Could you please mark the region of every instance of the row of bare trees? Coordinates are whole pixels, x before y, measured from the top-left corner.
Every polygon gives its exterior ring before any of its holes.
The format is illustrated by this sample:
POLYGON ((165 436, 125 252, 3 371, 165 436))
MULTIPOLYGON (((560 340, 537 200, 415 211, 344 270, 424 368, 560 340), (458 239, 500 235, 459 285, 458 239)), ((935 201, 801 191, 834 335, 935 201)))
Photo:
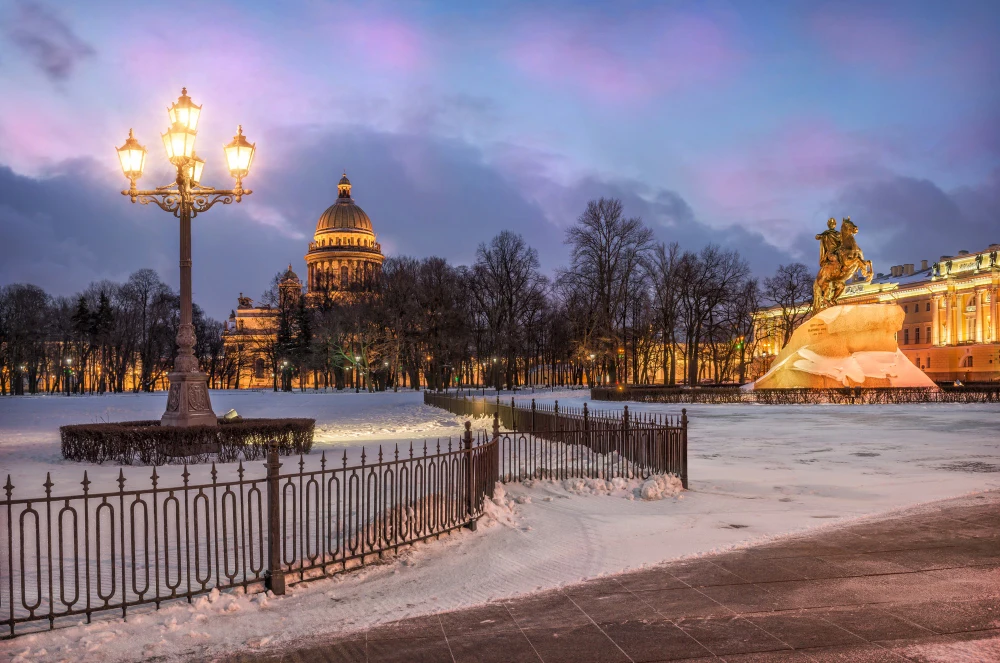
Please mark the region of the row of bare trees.
POLYGON ((439 258, 420 260, 404 256, 387 259, 373 291, 344 299, 314 299, 307 308, 301 300, 281 302, 279 273, 261 300, 280 308, 279 319, 290 321, 288 333, 260 336, 276 388, 291 388, 292 377, 304 385, 382 389, 425 384, 432 389, 457 384, 506 388, 531 385, 613 382, 680 384, 747 381, 760 333, 755 334, 754 320, 762 305, 779 306, 783 311, 779 327, 785 338, 801 320, 800 302, 807 300, 812 278, 802 264, 784 266, 760 284, 738 252, 711 245, 696 251, 657 242, 640 218, 626 217, 621 202, 613 198, 591 201, 575 225, 566 230, 571 262, 551 279, 541 273, 537 253, 521 236, 506 230, 478 248, 473 266, 454 266, 439 258), (302 316, 309 318, 310 339, 302 335, 302 316))
MULTIPOLYGON (((148 391, 161 387, 176 354, 175 338, 179 321, 179 298, 151 269, 142 269, 132 274, 126 282, 101 281, 90 284, 85 290, 72 297, 52 297, 35 285, 13 284, 0 288, 0 395, 62 391, 68 393, 148 391)), ((212 379, 220 374, 223 362, 222 323, 208 319, 196 305, 194 314, 198 343, 196 350, 212 379)))
MULTIPOLYGON (((699 384, 747 381, 760 335, 753 323, 762 306, 772 306, 780 313, 769 329, 785 342, 806 313, 801 305, 810 298, 812 276, 802 264, 784 265, 760 283, 737 251, 710 245, 696 250, 658 241, 640 218, 626 216, 621 200, 594 199, 566 233, 570 264, 550 278, 541 272, 537 251, 519 235, 506 230, 478 248, 474 265, 457 267, 440 258, 390 257, 369 289, 336 296, 290 292, 277 274, 257 305, 273 309, 272 325, 240 330, 207 318, 196 308, 197 353, 213 387, 241 388, 269 373, 274 390, 308 386, 378 390, 403 386, 440 388, 458 384, 506 388, 529 385, 616 383, 699 384)), ((148 390, 159 387, 174 358, 178 297, 150 270, 139 270, 125 283, 98 282, 74 298, 51 298, 33 285, 11 285, 0 290, 0 392, 76 390, 99 391, 148 390)))

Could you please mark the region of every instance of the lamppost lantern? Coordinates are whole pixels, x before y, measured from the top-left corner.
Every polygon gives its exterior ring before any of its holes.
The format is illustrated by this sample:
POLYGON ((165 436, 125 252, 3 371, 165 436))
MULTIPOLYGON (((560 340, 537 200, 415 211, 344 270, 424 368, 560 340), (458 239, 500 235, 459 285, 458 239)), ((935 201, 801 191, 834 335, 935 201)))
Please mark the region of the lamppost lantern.
POLYGON ((178 124, 194 132, 196 132, 202 106, 195 105, 187 93, 186 87, 182 87, 182 92, 177 101, 168 108, 168 114, 171 124, 178 124))
POLYGON ((133 183, 142 176, 147 149, 138 142, 135 138, 132 129, 130 129, 128 138, 123 146, 117 149, 117 151, 124 176, 133 183))
POLYGON ((193 185, 198 186, 200 182, 205 163, 205 161, 199 157, 193 152, 191 158, 185 166, 185 174, 193 185))
POLYGON ((223 146, 230 171, 236 179, 236 187, 230 191, 201 185, 205 161, 195 153, 195 145, 202 107, 194 103, 183 87, 180 97, 167 108, 170 126, 161 136, 167 157, 176 170, 176 179, 169 184, 149 190, 137 190, 136 181, 142 174, 147 151, 138 141, 131 130, 125 144, 117 150, 123 173, 130 182, 130 188, 121 192, 135 202, 145 205, 153 203, 180 220, 180 323, 177 335, 178 354, 172 371, 168 375, 170 384, 166 410, 161 419, 161 426, 217 426, 217 418, 211 407, 205 374, 200 371, 194 347, 196 341, 192 312, 192 298, 191 219, 218 204, 240 203, 244 195, 249 195, 253 192, 242 187, 242 178, 248 175, 255 148, 242 134, 241 128, 233 142, 223 146))
POLYGON ((242 133, 242 125, 239 125, 237 133, 231 142, 224 146, 224 150, 227 161, 228 167, 232 176, 239 182, 242 178, 248 175, 255 151, 255 144, 249 143, 242 133))
POLYGON ((197 132, 176 121, 161 136, 168 160, 179 169, 184 168, 189 160, 193 157, 197 132))

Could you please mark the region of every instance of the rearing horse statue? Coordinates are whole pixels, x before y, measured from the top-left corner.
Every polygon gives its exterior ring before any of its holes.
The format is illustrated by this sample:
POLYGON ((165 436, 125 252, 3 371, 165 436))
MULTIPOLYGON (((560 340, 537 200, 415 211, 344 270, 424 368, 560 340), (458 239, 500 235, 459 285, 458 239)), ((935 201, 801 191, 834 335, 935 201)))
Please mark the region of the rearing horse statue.
POLYGON ((863 253, 854 238, 859 228, 848 218, 843 219, 840 232, 835 231, 835 218, 828 221, 828 230, 816 237, 821 243, 820 268, 814 283, 813 313, 818 312, 836 304, 846 286, 846 282, 859 271, 867 284, 873 279, 873 270, 871 261, 865 259, 863 253))

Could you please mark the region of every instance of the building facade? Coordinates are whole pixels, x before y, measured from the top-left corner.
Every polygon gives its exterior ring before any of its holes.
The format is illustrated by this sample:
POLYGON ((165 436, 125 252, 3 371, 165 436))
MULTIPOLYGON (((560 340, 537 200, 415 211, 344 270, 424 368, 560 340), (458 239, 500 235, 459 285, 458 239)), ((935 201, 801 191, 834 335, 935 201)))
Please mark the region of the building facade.
MULTIPOLYGON (((1000 311, 997 306, 1000 287, 1000 244, 994 244, 979 252, 960 251, 956 256, 943 256, 933 265, 923 260, 918 270, 914 264, 894 265, 887 274, 878 274, 870 284, 855 282, 848 285, 838 304, 858 304, 892 302, 903 308, 905 317, 902 329, 897 334, 897 343, 906 356, 933 380, 940 382, 1000 382, 1000 311)), ((781 349, 783 338, 781 309, 771 308, 760 312, 755 332, 758 336, 757 353, 763 365, 781 349)))
POLYGON ((281 374, 287 367, 274 351, 281 315, 298 307, 300 298, 304 297, 306 306, 316 306, 322 303, 350 301, 370 291, 381 270, 384 259, 369 216, 356 204, 352 196, 352 185, 345 173, 337 184, 337 200, 320 215, 316 225, 313 239, 308 245, 305 259, 307 276, 305 286, 290 264, 278 283, 278 300, 257 304, 240 292, 237 308, 231 313, 224 332, 227 355, 239 357, 239 371, 234 388, 264 388, 281 383, 281 374))

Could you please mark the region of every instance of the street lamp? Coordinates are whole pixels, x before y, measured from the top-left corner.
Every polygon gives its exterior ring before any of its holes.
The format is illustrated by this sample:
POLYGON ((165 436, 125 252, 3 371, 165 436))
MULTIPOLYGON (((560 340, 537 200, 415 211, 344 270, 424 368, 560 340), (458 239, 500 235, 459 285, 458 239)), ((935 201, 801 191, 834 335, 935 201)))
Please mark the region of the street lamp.
POLYGON ((227 166, 236 183, 234 190, 217 189, 200 184, 205 161, 196 155, 194 147, 202 107, 193 103, 184 87, 178 100, 167 109, 170 126, 161 136, 168 160, 176 168, 176 178, 173 183, 150 190, 137 190, 135 181, 142 176, 147 150, 136 139, 131 128, 127 140, 117 151, 124 176, 130 181, 130 188, 121 193, 142 204, 154 203, 180 220, 180 324, 177 336, 178 354, 173 371, 168 374, 170 385, 166 410, 161 419, 161 426, 217 426, 217 418, 212 409, 207 388, 207 376, 199 370, 194 351, 196 338, 192 321, 191 252, 191 219, 220 202, 224 204, 239 203, 244 195, 250 195, 253 191, 242 188, 242 179, 248 175, 255 151, 255 144, 248 143, 239 126, 235 139, 223 147, 227 166))
POLYGON ((70 377, 72 370, 72 358, 67 357, 65 360, 66 368, 64 369, 65 373, 65 379, 66 395, 69 396, 70 394, 70 377))
POLYGON ((361 358, 358 354, 354 356, 355 364, 354 362, 355 374, 355 380, 354 378, 356 394, 359 393, 359 363, 361 358))

